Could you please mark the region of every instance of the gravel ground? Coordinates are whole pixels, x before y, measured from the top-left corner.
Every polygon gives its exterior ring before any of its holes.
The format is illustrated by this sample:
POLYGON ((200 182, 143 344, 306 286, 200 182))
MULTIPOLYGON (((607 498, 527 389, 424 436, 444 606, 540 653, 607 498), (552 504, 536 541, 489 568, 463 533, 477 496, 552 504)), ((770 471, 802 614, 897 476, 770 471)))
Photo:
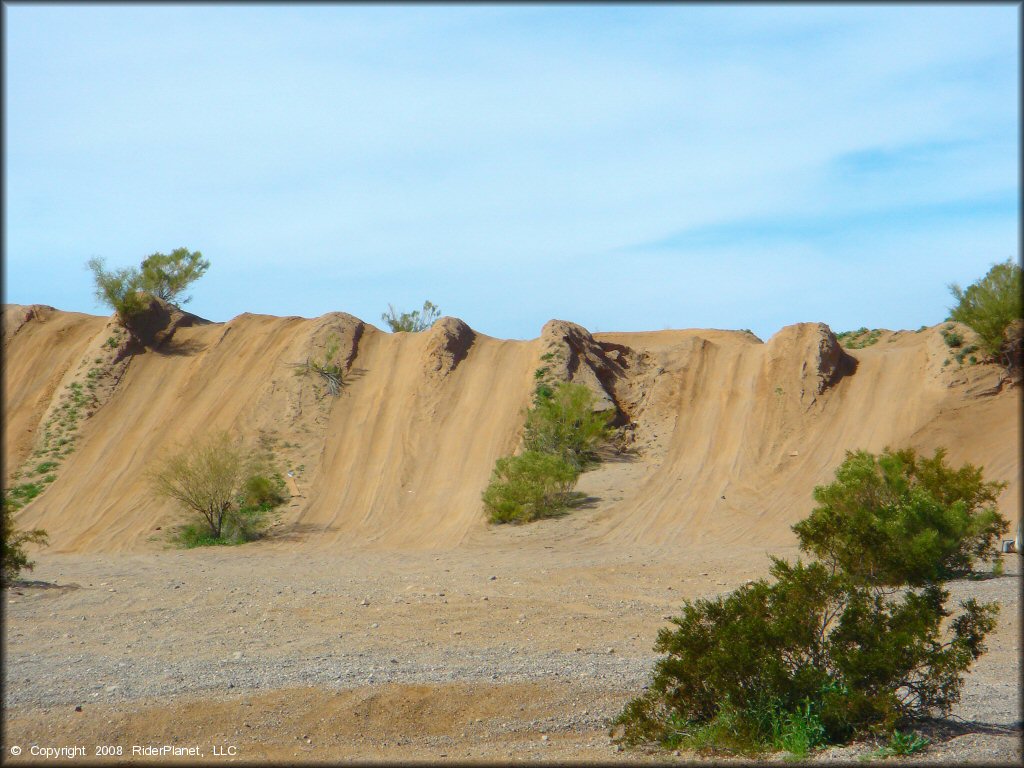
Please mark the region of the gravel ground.
MULTIPOLYGON (((5 590, 6 650, 4 701, 7 744, 86 735, 92 725, 120 723, 126 743, 147 727, 131 717, 150 711, 149 721, 171 731, 187 729, 189 707, 218 711, 216 717, 195 716, 229 739, 244 736, 235 708, 246 700, 264 719, 247 755, 269 760, 302 757, 309 743, 300 732, 267 744, 266 734, 282 728, 279 710, 301 701, 337 710, 317 737, 320 758, 435 759, 443 753, 447 758, 488 759, 528 758, 644 761, 664 757, 641 751, 616 752, 607 735, 608 721, 644 686, 656 655, 651 648, 657 631, 684 599, 724 592, 766 572, 767 553, 733 551, 714 557, 658 553, 566 552, 538 547, 489 552, 308 554, 258 545, 247 548, 109 556, 41 554, 31 581, 5 590), (418 699, 404 731, 395 732, 387 712, 418 699), (378 696, 391 703, 366 719, 358 713, 378 696), (449 698, 450 712, 430 715, 427 701, 449 698), (343 737, 348 721, 363 723, 350 737, 343 737), (433 721, 447 724, 440 733, 425 733, 433 721)), ((1000 601, 1003 610, 988 652, 973 669, 954 717, 925 727, 934 742, 919 758, 925 761, 1020 762, 1021 755, 1019 557, 1006 556, 1007 576, 952 584, 953 597, 1000 601)), ((873 745, 859 745, 816 754, 815 761, 853 760, 871 751, 873 745)), ((308 723, 293 728, 317 731, 308 723)))

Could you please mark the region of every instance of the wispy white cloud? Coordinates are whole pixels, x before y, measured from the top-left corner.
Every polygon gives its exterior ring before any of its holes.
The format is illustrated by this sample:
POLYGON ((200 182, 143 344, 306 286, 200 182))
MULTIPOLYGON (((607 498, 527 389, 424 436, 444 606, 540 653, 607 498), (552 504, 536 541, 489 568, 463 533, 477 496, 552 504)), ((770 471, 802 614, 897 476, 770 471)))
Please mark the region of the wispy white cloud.
MULTIPOLYGON (((127 264, 154 250, 186 245, 210 255, 215 266, 196 290, 194 309, 220 320, 244 310, 308 315, 339 308, 374 319, 387 303, 447 297, 444 307, 492 335, 533 336, 548 313, 610 327, 677 324, 678 298, 686 295, 693 325, 713 325, 759 301, 762 329, 820 308, 797 290, 777 307, 764 287, 876 253, 891 255, 876 268, 893 277, 907 263, 929 273, 967 232, 978 248, 960 257, 975 274, 1016 242, 1018 9, 998 6, 653 6, 301 6, 15 6, 7 9, 8 301, 42 301, 80 310, 93 309, 80 266, 93 253, 127 264)), ((895 324, 908 303, 870 304, 879 315, 860 324, 895 324)), ((942 290, 919 297, 918 314, 941 313, 942 290)), ((868 286, 854 268, 842 290, 868 286)), ((824 288, 824 302, 840 303, 839 288, 824 288)))

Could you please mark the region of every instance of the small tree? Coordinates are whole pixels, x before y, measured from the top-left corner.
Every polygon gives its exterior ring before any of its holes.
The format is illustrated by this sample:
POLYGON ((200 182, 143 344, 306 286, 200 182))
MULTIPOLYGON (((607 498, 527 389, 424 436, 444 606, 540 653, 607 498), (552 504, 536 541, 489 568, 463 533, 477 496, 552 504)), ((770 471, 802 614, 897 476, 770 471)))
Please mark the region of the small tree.
POLYGON ((388 312, 382 314, 382 319, 388 326, 391 332, 419 332, 430 328, 440 316, 440 309, 428 300, 424 302, 422 310, 415 310, 411 312, 398 313, 394 307, 389 304, 388 312))
POLYGON ((48 540, 47 533, 41 529, 35 529, 28 531, 21 531, 16 528, 14 517, 14 511, 5 499, 3 506, 2 527, 3 559, 2 570, 2 581, 5 586, 19 577, 21 570, 32 570, 34 566, 33 562, 29 560, 23 545, 31 543, 47 546, 48 540))
MULTIPOLYGON (((116 312, 120 323, 129 329, 132 321, 147 305, 146 294, 151 295, 173 304, 178 301, 180 294, 209 268, 210 262, 202 258, 201 252, 190 252, 185 248, 178 248, 170 254, 154 253, 144 260, 140 268, 129 267, 110 271, 105 269, 103 259, 95 256, 86 263, 93 274, 95 285, 95 296, 98 302, 111 308, 116 312)), ((191 299, 187 297, 179 300, 184 303, 191 299)))
POLYGON ((192 445, 179 450, 166 459, 150 476, 154 490, 160 495, 178 502, 183 508, 198 515, 209 537, 217 544, 231 532, 236 538, 246 539, 257 522, 261 506, 273 506, 283 500, 279 487, 273 499, 267 495, 267 482, 256 478, 265 477, 263 468, 243 447, 241 443, 225 432, 216 432, 198 440, 192 445), (256 501, 256 507, 250 506, 247 501, 256 501))
POLYGON ((950 319, 963 323, 973 329, 978 335, 982 348, 991 356, 1000 356, 1004 351, 1006 330, 1012 322, 1022 317, 1022 271, 1020 266, 1011 260, 994 265, 984 277, 964 289, 955 283, 948 286, 958 304, 950 311, 950 319))
POLYGON ((528 450, 557 455, 578 469, 583 469, 596 459, 595 448, 610 437, 611 431, 609 426, 610 412, 595 412, 596 398, 586 385, 577 383, 559 382, 545 391, 538 386, 534 407, 527 414, 524 442, 528 450))
POLYGON ((199 251, 191 252, 185 247, 175 249, 169 254, 155 253, 147 257, 141 264, 140 285, 143 290, 169 303, 177 305, 187 303, 192 297, 181 297, 187 287, 204 275, 210 265, 209 260, 204 259, 199 251))

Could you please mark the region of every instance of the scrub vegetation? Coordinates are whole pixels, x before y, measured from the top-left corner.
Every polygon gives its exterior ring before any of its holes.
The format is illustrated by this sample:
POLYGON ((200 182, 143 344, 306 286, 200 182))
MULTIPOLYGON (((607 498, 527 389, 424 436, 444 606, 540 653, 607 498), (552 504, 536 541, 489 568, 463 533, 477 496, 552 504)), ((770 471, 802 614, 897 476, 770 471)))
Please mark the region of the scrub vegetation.
POLYGON ((968 599, 952 610, 944 582, 970 574, 977 561, 996 559, 998 538, 1009 526, 994 506, 1001 484, 984 481, 980 470, 968 464, 956 470, 947 465, 941 449, 930 458, 918 457, 913 450, 886 451, 877 456, 864 451, 848 453, 831 484, 814 489, 817 508, 794 528, 802 551, 815 559, 793 564, 774 557, 770 575, 723 597, 684 602, 682 613, 658 634, 655 650, 667 654, 657 662, 648 691, 628 704, 616 721, 614 734, 621 744, 657 743, 664 747, 752 755, 784 750, 801 757, 816 748, 870 734, 892 734, 887 754, 905 754, 923 749, 924 741, 896 730, 928 715, 947 714, 959 698, 966 671, 985 650, 984 638, 995 626, 998 605, 968 599))

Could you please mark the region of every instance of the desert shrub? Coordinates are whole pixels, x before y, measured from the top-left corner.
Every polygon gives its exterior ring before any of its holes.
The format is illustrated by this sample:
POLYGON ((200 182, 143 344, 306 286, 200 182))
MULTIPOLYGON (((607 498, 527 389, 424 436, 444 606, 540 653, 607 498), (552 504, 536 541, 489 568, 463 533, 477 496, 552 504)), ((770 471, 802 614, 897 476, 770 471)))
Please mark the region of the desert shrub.
POLYGON ((583 384, 563 382, 551 386, 539 381, 534 407, 527 413, 524 443, 528 450, 556 455, 580 470, 596 460, 595 448, 610 437, 609 412, 595 412, 596 399, 592 392, 583 384))
POLYGON ((255 508, 262 507, 268 509, 278 506, 285 501, 284 491, 285 487, 284 481, 279 474, 273 476, 257 473, 249 477, 245 482, 243 489, 243 495, 241 503, 243 507, 255 508))
POLYGON ((260 465, 242 445, 225 432, 217 432, 199 439, 191 445, 180 449, 165 459, 150 474, 150 481, 157 494, 173 500, 195 517, 177 529, 177 539, 183 546, 195 546, 213 543, 240 543, 257 537, 261 532, 267 511, 284 501, 283 487, 267 477, 260 465))
POLYGON ((576 496, 572 491, 579 474, 579 470, 559 456, 535 451, 527 451, 522 454, 498 459, 489 485, 483 495, 483 501, 491 523, 520 523, 558 515, 576 500, 576 496))
POLYGON ((912 451, 887 451, 878 458, 864 452, 851 453, 837 472, 837 481, 814 491, 821 506, 795 527, 803 549, 820 557, 816 562, 791 564, 774 558, 769 580, 758 580, 726 596, 685 602, 680 615, 659 632, 655 649, 667 655, 657 661, 647 692, 629 703, 614 723, 620 743, 647 742, 754 754, 783 748, 796 754, 871 731, 891 731, 897 724, 936 713, 946 714, 959 699, 964 674, 985 649, 984 638, 994 628, 998 605, 964 601, 954 617, 942 581, 995 554, 990 503, 994 489, 970 464, 956 471, 945 465, 941 450, 931 459, 918 460, 912 451))
POLYGON ((24 548, 26 544, 46 545, 48 538, 47 533, 41 529, 22 531, 17 528, 14 519, 14 509, 6 501, 3 505, 2 526, 2 583, 6 585, 18 578, 22 570, 32 570, 35 565, 29 558, 24 548))
POLYGON ((950 319, 964 323, 977 333, 983 350, 991 356, 998 356, 1005 352, 1005 332, 1012 322, 1022 317, 1022 290, 1021 267, 1010 259, 1001 263, 993 265, 986 275, 965 289, 956 284, 948 286, 958 304, 950 311, 950 319))
POLYGON ((957 348, 962 346, 964 340, 962 335, 956 331, 942 330, 941 334, 947 346, 951 348, 957 348))
POLYGON ((931 741, 927 738, 912 732, 903 733, 894 729, 887 744, 873 753, 871 757, 882 758, 897 756, 908 756, 924 750, 931 741))
POLYGON ((390 304, 387 312, 382 314, 382 320, 392 332, 419 332, 430 328, 440 316, 440 309, 429 300, 424 302, 423 309, 400 313, 390 304))
MULTIPOLYGON (((535 372, 534 406, 527 412, 524 440, 525 451, 520 455, 498 459, 488 487, 483 494, 484 507, 490 523, 519 523, 560 515, 582 498, 582 494, 572 492, 580 473, 597 458, 595 448, 612 434, 608 424, 610 414, 594 412, 595 398, 585 385, 565 382, 551 383, 549 366, 543 366, 535 372)), ((549 353, 542 357, 545 362, 553 361, 555 354, 549 353)))
POLYGON ((981 469, 968 464, 954 471, 945 461, 945 450, 937 450, 931 458, 921 458, 911 449, 893 451, 887 449, 877 457, 865 451, 850 452, 836 471, 836 481, 813 491, 818 505, 808 517, 794 526, 801 549, 861 580, 872 583, 917 585, 968 574, 976 559, 991 560, 997 558, 998 537, 1010 526, 994 507, 997 496, 1005 484, 983 481, 981 469))
POLYGON ((331 396, 338 397, 346 383, 344 376, 344 370, 340 362, 337 358, 339 350, 340 341, 337 335, 332 333, 327 337, 325 353, 322 358, 307 357, 304 362, 291 364, 297 376, 316 376, 322 381, 331 396))

